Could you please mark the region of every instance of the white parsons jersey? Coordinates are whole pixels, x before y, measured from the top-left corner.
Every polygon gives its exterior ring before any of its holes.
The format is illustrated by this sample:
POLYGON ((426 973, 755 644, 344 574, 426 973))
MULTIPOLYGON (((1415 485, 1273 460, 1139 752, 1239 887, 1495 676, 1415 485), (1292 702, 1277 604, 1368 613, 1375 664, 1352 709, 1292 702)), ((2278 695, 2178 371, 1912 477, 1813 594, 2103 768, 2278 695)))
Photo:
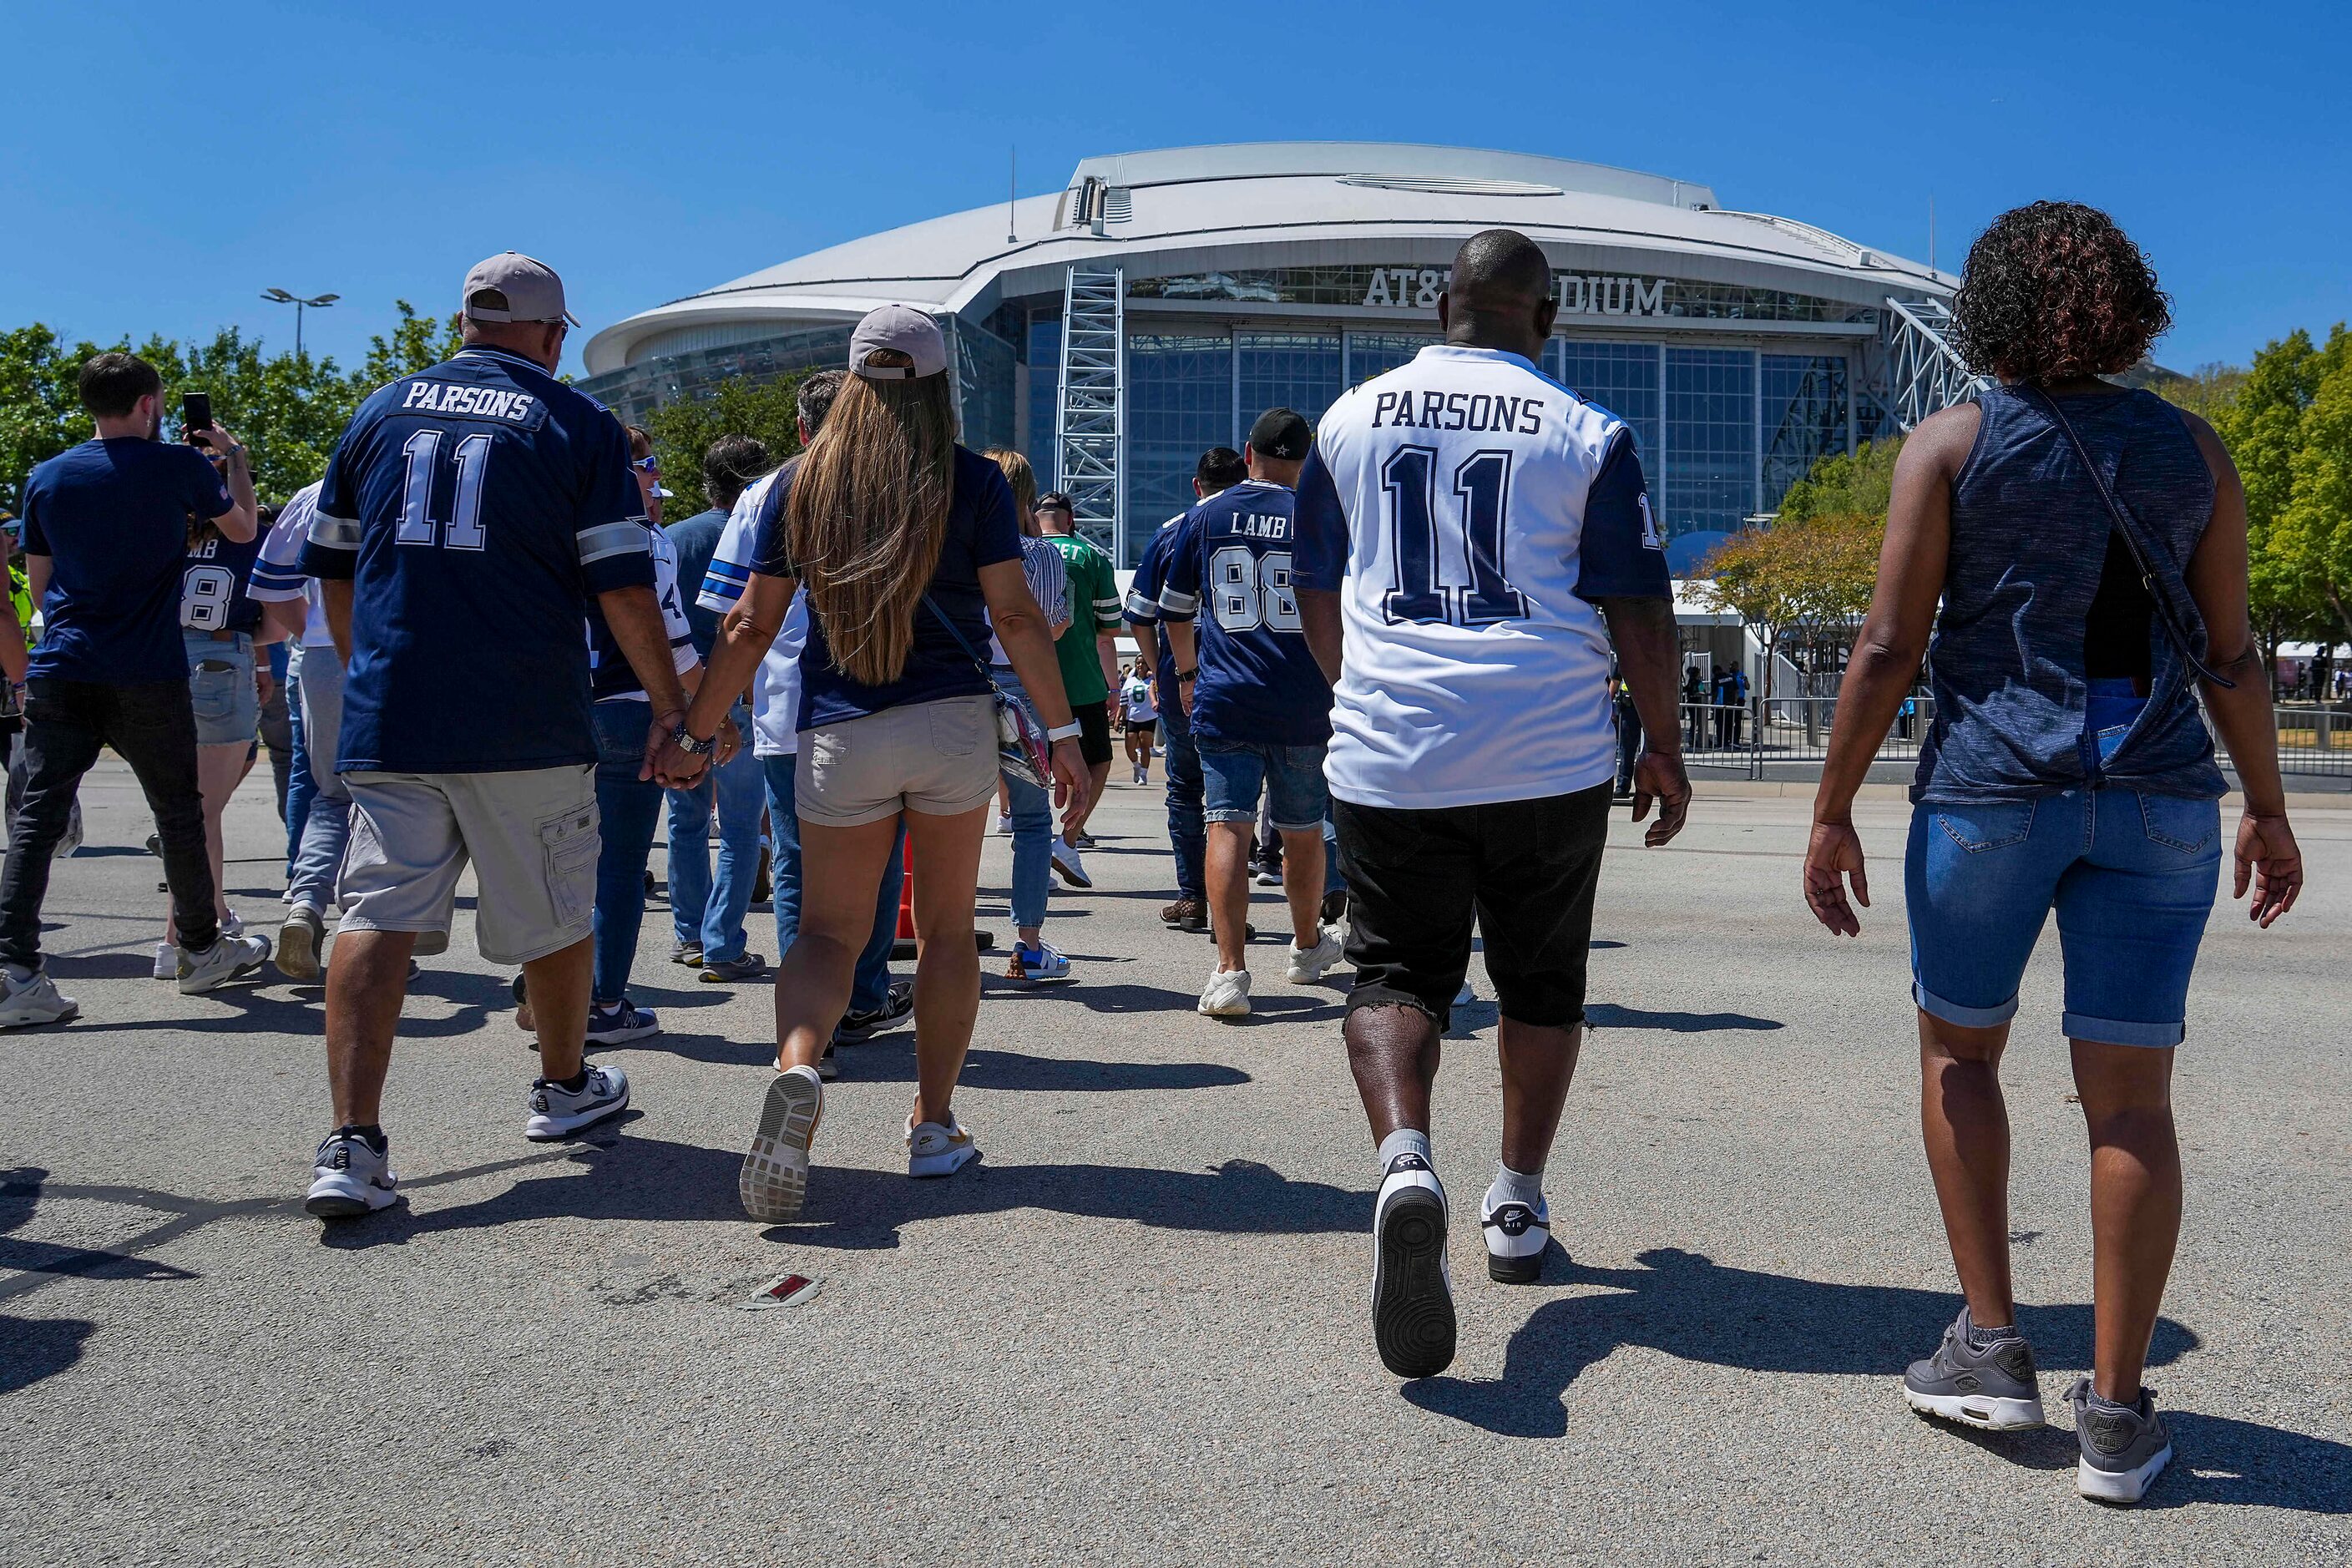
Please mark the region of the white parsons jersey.
POLYGON ((1582 790, 1612 778, 1615 760, 1608 689, 1610 644, 1596 602, 1606 597, 1670 597, 1671 585, 1631 433, 1624 423, 1507 352, 1441 344, 1344 395, 1326 414, 1299 485, 1297 582, 1341 595, 1345 648, 1326 771, 1333 795, 1354 805, 1428 810, 1535 798, 1582 790))

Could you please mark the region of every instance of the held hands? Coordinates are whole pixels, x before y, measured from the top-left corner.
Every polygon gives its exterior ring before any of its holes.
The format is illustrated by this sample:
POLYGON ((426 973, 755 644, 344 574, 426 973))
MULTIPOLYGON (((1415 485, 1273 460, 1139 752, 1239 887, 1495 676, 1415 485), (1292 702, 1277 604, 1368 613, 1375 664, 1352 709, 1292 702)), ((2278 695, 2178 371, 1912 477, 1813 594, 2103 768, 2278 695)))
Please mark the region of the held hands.
POLYGON ((1816 821, 1812 827, 1802 871, 1806 901, 1815 916, 1833 934, 1858 936, 1860 924, 1848 899, 1843 879, 1851 878, 1853 899, 1864 908, 1870 907, 1863 848, 1851 821, 1816 821))
POLYGON ((649 727, 639 779, 658 781, 665 788, 685 789, 693 787, 710 761, 710 757, 687 752, 676 743, 675 731, 686 717, 682 710, 656 713, 649 727))
POLYGON ((1053 742, 1049 757, 1054 784, 1053 803, 1062 809, 1063 828, 1066 832, 1083 819, 1091 791, 1091 773, 1082 753, 1078 738, 1073 737, 1053 742))
POLYGON ((2251 884, 2254 892, 2248 917, 2264 930, 2294 907, 2304 882, 2302 858, 2284 814, 2261 816, 2250 810, 2242 816, 2236 841, 2233 898, 2244 898, 2251 884))
POLYGON ((1634 767, 1632 820, 1638 822, 1647 819, 1654 801, 1658 805, 1658 817, 1644 835, 1645 847, 1661 847, 1679 834, 1685 825, 1692 793, 1681 757, 1645 750, 1634 767))

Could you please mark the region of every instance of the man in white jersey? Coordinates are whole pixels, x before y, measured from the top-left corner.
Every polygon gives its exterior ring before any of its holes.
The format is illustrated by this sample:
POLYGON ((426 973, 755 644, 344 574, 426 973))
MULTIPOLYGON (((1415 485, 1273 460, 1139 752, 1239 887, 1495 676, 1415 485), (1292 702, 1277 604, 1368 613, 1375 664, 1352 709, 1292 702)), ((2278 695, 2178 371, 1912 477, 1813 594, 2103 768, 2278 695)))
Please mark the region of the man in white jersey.
POLYGON ((1581 1042, 1587 949, 1614 768, 1608 674, 1612 642, 1651 745, 1635 767, 1635 820, 1661 806, 1645 841, 1662 846, 1681 829, 1689 800, 1675 722, 1675 636, 1668 574, 1630 428, 1536 370, 1556 313, 1549 264, 1534 243, 1511 230, 1487 230, 1465 243, 1437 310, 1445 342, 1343 395, 1326 415, 1298 487, 1296 584, 1305 631, 1336 691, 1327 771, 1353 918, 1346 954, 1357 972, 1344 1035, 1383 1172, 1375 1208, 1374 1337, 1384 1363, 1405 1378, 1434 1374, 1452 1361, 1456 1327, 1445 1260, 1447 1213, 1428 1137, 1440 1037, 1466 972, 1475 915, 1501 1014, 1502 1162, 1480 1209, 1492 1279, 1528 1283, 1538 1276, 1549 1220, 1539 1184, 1581 1042))

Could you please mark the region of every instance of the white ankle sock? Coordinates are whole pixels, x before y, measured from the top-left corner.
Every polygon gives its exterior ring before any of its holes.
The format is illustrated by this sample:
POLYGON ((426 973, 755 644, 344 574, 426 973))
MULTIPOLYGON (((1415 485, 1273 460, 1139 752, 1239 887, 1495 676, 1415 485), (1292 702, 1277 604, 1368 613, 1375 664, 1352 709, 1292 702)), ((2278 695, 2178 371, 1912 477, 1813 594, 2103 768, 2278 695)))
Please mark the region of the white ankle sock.
POLYGON ((1400 1154, 1409 1152, 1415 1153, 1433 1170, 1433 1156, 1428 1133, 1417 1129, 1399 1128, 1381 1142, 1376 1156, 1381 1172, 1385 1173, 1393 1159, 1400 1154))
POLYGON ((1541 1171, 1527 1173, 1515 1171, 1499 1162, 1488 1195, 1491 1204, 1519 1203, 1532 1209, 1542 1202, 1541 1171))

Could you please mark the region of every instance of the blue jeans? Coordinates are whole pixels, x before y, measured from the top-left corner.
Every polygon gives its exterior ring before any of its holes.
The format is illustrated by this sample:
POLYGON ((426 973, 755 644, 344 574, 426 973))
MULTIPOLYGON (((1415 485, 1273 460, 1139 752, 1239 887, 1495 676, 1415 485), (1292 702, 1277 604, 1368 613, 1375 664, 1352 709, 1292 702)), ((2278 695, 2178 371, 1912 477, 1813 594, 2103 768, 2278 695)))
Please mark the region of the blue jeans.
MULTIPOLYGON (((1050 795, 1046 790, 1008 773, 1002 774, 1011 809, 1013 845, 1011 902, 1015 930, 1029 930, 1042 926, 1048 902, 1051 879, 1051 851, 1054 836, 1050 795)), ((1008 690, 1026 696, 1019 679, 1009 668, 1001 667, 995 671, 999 683, 1008 690)))
MULTIPOLYGON (((802 869, 796 798, 794 755, 760 758, 765 781, 771 821, 772 876, 779 961, 789 951, 797 932, 801 899, 802 869)), ((877 889, 876 921, 869 940, 857 961, 849 1010, 870 1013, 887 1002, 890 977, 888 963, 897 934, 898 910, 904 873, 904 839, 895 842, 877 889)))
POLYGON ((285 825, 287 832, 286 866, 289 883, 300 847, 315 786, 311 777, 300 701, 299 657, 290 652, 285 675, 285 699, 291 739, 290 761, 286 795, 285 825))
POLYGON ((665 791, 656 783, 639 778, 651 715, 647 702, 614 699, 594 704, 594 722, 599 752, 595 783, 601 829, 593 913, 593 969, 592 996, 598 1006, 612 1007, 625 998, 646 909, 644 879, 665 791))
POLYGON ((1326 746, 1286 745, 1202 739, 1198 747, 1204 784, 1204 820, 1255 824, 1261 794, 1267 799, 1273 826, 1278 831, 1319 830, 1329 812, 1329 799, 1323 772, 1326 746))
POLYGON ((1166 753, 1167 824, 1174 859, 1179 899, 1199 902, 1204 900, 1205 824, 1203 815, 1203 781, 1198 751, 1190 730, 1172 708, 1163 710, 1160 730, 1166 753))
POLYGON ((299 700, 295 706, 300 771, 310 783, 310 796, 303 816, 302 835, 289 876, 290 903, 323 915, 337 900, 337 884, 348 844, 351 803, 348 789, 337 773, 345 669, 331 647, 303 648, 289 666, 299 700))
MULTIPOLYGON (((707 963, 740 960, 749 943, 744 927, 759 859, 759 824, 763 797, 763 770, 747 746, 723 768, 711 768, 692 790, 668 792, 667 834, 669 884, 676 939, 700 947, 707 963), (715 882, 709 846, 709 828, 715 797, 719 824, 719 848, 715 882)), ((740 732, 749 737, 751 727, 748 707, 739 702, 732 716, 740 732)))
POLYGON ((1954 1024, 1979 1028, 2006 1023, 2018 1010, 2020 980, 2049 912, 2055 910, 2064 963, 2064 1031, 2069 1038, 2161 1048, 2177 1046, 2184 1037, 2188 986, 2216 889, 2222 855, 2219 802, 2118 789, 2076 789, 2024 802, 1970 805, 1921 803, 1915 810, 1905 861, 1916 1000, 1922 1011, 1954 1024))

